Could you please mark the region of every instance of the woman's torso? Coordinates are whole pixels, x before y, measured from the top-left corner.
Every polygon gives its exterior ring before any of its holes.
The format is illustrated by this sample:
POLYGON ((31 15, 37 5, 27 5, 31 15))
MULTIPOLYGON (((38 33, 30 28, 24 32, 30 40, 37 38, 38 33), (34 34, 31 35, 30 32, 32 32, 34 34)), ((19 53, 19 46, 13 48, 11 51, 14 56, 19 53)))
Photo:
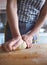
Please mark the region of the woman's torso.
POLYGON ((18 5, 17 3, 18 7, 18 11, 19 23, 20 32, 23 34, 27 32, 34 27, 35 24, 39 17, 40 13, 41 10, 45 2, 45 0, 17 0, 18 5))

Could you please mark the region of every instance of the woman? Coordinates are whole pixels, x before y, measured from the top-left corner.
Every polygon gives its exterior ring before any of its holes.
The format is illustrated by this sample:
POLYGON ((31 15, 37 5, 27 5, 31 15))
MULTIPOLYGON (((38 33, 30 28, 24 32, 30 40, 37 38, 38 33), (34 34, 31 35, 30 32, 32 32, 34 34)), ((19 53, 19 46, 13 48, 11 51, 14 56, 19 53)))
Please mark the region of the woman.
POLYGON ((8 21, 6 27, 5 40, 7 41, 4 45, 3 43, 3 48, 7 51, 11 51, 16 49, 19 45, 23 43, 23 41, 25 41, 27 45, 27 46, 29 49, 32 45, 33 40, 35 36, 40 29, 43 24, 44 24, 44 20, 47 14, 47 0, 7 0, 7 15, 8 21))

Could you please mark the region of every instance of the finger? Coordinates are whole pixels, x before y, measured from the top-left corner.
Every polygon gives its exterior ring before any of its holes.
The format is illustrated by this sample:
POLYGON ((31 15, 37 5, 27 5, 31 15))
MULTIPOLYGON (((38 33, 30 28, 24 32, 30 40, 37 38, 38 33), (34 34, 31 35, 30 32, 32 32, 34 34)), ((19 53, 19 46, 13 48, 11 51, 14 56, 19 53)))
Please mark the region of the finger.
POLYGON ((26 41, 27 47, 27 48, 31 48, 32 47, 32 43, 28 41, 26 41))
POLYGON ((28 42, 28 48, 31 48, 32 46, 32 40, 28 40, 27 44, 28 42))
POLYGON ((12 46, 16 44, 14 43, 18 43, 16 42, 20 39, 18 38, 16 39, 12 39, 9 44, 8 47, 9 48, 12 50, 12 46))
POLYGON ((10 49, 9 45, 10 41, 8 41, 3 44, 2 45, 2 49, 8 52, 12 50, 10 49))
POLYGON ((6 44, 2 44, 2 49, 7 52, 9 52, 9 50, 6 46, 6 44))
POLYGON ((7 45, 7 49, 10 51, 12 51, 12 45, 11 47, 8 43, 7 45))
POLYGON ((6 42, 7 43, 2 44, 2 48, 3 50, 8 52, 11 51, 12 51, 12 45, 16 43, 18 39, 14 40, 16 39, 13 39, 6 42))
POLYGON ((23 40, 19 40, 13 47, 13 50, 16 50, 18 46, 19 47, 23 42, 23 40))
POLYGON ((28 43, 28 48, 34 47, 33 46, 33 44, 32 43, 28 43))
POLYGON ((33 43, 29 44, 29 48, 30 48, 34 45, 32 44, 33 43))

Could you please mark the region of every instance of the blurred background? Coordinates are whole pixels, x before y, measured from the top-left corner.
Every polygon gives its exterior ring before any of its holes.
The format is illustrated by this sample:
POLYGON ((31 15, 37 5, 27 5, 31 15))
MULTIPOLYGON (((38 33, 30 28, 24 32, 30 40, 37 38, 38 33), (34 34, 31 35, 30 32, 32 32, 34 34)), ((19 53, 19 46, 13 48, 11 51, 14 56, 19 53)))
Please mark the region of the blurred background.
MULTIPOLYGON (((6 25, 7 20, 6 11, 6 6, 7 0, 0 0, 0 44, 4 43, 5 42, 5 38, 4 29, 6 25)), ((45 22, 41 29, 40 28, 39 34, 39 38, 37 42, 37 43, 41 44, 39 43, 47 43, 47 16, 45 19, 45 22)))

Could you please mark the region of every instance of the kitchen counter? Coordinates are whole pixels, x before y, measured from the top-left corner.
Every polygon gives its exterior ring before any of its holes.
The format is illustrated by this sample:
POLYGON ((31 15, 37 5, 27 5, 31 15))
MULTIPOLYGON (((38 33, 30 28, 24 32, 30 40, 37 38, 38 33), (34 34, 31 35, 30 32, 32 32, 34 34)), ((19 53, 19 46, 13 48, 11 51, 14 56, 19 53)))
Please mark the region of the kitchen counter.
POLYGON ((34 44, 32 48, 29 49, 19 50, 12 52, 4 52, 1 48, 0 46, 0 65, 47 65, 47 44, 34 44))

